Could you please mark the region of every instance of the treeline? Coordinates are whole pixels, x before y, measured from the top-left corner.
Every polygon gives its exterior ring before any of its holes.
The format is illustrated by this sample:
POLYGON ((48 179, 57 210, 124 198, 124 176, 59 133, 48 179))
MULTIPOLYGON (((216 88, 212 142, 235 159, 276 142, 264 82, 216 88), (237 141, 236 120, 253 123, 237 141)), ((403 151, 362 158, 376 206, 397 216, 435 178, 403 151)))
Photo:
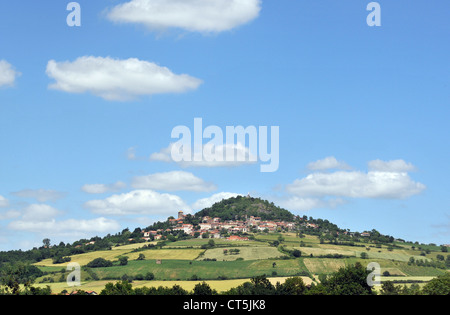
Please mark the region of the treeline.
POLYGON ((276 283, 274 286, 265 275, 255 277, 241 285, 224 292, 219 293, 213 289, 205 282, 199 283, 194 287, 193 291, 188 291, 175 284, 172 288, 165 287, 151 288, 146 287, 138 288, 132 288, 131 282, 123 281, 114 283, 108 283, 99 295, 216 295, 231 295, 238 296, 269 295, 273 296, 280 295, 390 295, 450 295, 450 273, 447 273, 432 280, 424 285, 422 289, 417 284, 397 286, 391 281, 387 281, 383 282, 380 291, 375 291, 367 282, 369 272, 359 263, 357 263, 341 269, 335 273, 328 276, 322 275, 319 284, 306 285, 301 277, 293 277, 286 279, 284 283, 276 283))

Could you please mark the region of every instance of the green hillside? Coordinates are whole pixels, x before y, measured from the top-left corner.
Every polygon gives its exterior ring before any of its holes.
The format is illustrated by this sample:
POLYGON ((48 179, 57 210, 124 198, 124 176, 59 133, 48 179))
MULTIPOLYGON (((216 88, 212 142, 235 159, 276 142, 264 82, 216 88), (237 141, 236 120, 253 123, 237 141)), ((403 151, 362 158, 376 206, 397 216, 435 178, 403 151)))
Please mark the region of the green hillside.
POLYGON ((217 217, 223 220, 230 220, 243 219, 250 216, 261 217, 262 220, 294 221, 294 215, 287 210, 277 206, 272 202, 258 198, 237 196, 216 203, 212 206, 196 213, 194 217, 201 218, 205 216, 213 217, 217 217))
MULTIPOLYGON (((17 283, 32 283, 39 288, 50 288, 53 293, 75 290, 66 283, 71 270, 66 270, 69 263, 77 263, 81 268, 81 285, 78 290, 101 290, 108 282, 127 281, 135 288, 161 286, 165 283, 176 284, 190 291, 199 281, 209 284, 221 292, 231 290, 247 281, 263 276, 282 283, 286 278, 295 277, 312 286, 320 286, 324 279, 332 278, 337 273, 357 265, 364 269, 371 262, 379 263, 382 281, 402 284, 417 291, 435 278, 445 276, 450 268, 450 257, 445 246, 407 242, 384 235, 375 230, 362 233, 345 230, 326 220, 303 217, 298 217, 268 201, 249 197, 237 197, 221 201, 193 215, 184 217, 184 223, 189 222, 198 234, 194 236, 168 229, 176 226, 168 220, 143 229, 137 228, 132 232, 126 229, 116 234, 82 240, 69 244, 60 243, 27 251, 0 252, 0 293, 16 279, 17 283), (239 240, 235 241, 227 239, 232 232, 222 231, 218 239, 199 234, 197 224, 206 216, 224 221, 235 220, 245 220, 251 216, 260 217, 261 221, 294 222, 289 228, 281 225, 272 230, 252 228, 246 232, 238 231, 239 240), (143 232, 159 228, 159 240, 148 240, 143 238, 143 232)), ((374 292, 381 292, 379 285, 374 292)), ((403 292, 413 292, 406 288, 403 292)))

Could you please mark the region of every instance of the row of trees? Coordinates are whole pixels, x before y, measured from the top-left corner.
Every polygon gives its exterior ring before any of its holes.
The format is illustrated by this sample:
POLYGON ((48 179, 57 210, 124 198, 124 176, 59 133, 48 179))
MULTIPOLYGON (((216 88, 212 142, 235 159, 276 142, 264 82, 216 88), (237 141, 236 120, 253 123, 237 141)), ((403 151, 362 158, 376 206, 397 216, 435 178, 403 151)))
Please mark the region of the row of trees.
MULTIPOLYGON (((367 278, 370 274, 361 264, 357 263, 342 269, 328 277, 322 276, 320 284, 308 286, 305 284, 301 277, 293 277, 286 279, 284 283, 278 283, 274 285, 269 281, 265 275, 255 277, 241 285, 237 287, 221 293, 221 295, 248 296, 257 295, 290 295, 378 295, 450 295, 450 273, 445 274, 432 280, 421 289, 417 284, 409 286, 397 286, 390 281, 383 282, 381 289, 377 292, 367 284, 367 278)), ((219 293, 210 287, 206 282, 199 283, 190 292, 176 285, 171 288, 164 287, 152 288, 143 287, 133 289, 131 284, 125 281, 114 284, 108 283, 105 287, 105 289, 101 291, 100 295, 217 295, 219 293)))
MULTIPOLYGON (((283 284, 279 283, 274 285, 264 276, 257 276, 237 287, 220 294, 227 295, 239 295, 243 296, 260 295, 373 295, 377 294, 386 295, 450 295, 450 272, 436 278, 426 284, 422 289, 418 285, 404 286, 397 286, 389 281, 383 282, 380 292, 374 291, 372 287, 367 284, 369 273, 361 264, 357 263, 341 269, 332 275, 320 277, 320 283, 307 286, 300 277, 290 277, 283 284)), ((49 287, 43 288, 37 288, 32 285, 34 279, 42 273, 38 268, 24 264, 16 264, 3 269, 0 274, 0 295, 17 295, 21 294, 32 295, 48 295, 52 293, 49 287)), ((104 295, 215 295, 219 293, 213 289, 205 282, 197 284, 193 291, 188 291, 176 285, 171 288, 164 287, 152 288, 145 287, 141 288, 133 288, 129 278, 114 284, 109 282, 99 294, 104 295)), ((78 289, 78 294, 83 294, 84 292, 78 289)))

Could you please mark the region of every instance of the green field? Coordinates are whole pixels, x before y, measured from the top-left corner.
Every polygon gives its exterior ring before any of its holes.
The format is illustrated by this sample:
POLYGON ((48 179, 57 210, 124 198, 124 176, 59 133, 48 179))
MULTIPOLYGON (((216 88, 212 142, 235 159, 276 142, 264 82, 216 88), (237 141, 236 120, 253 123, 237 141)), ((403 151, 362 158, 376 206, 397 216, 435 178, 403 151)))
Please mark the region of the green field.
POLYGON ((243 278, 247 278, 265 274, 271 276, 275 271, 277 276, 292 276, 306 270, 301 260, 259 260, 247 261, 243 260, 229 261, 201 261, 179 260, 163 260, 161 264, 157 264, 156 261, 149 260, 143 261, 131 261, 125 266, 116 266, 105 268, 95 268, 94 271, 101 278, 118 279, 124 274, 129 276, 144 275, 149 272, 153 273, 156 280, 188 280, 195 276, 200 279, 210 280, 214 280, 220 277, 230 279, 243 278), (273 267, 273 263, 276 263, 276 267, 273 267))
MULTIPOLYGON (((98 257, 113 261, 113 266, 105 268, 91 268, 89 272, 82 268, 82 287, 97 291, 101 291, 106 283, 116 281, 125 276, 141 280, 148 272, 154 275, 154 281, 133 281, 133 286, 172 286, 175 282, 190 291, 198 281, 207 281, 217 290, 226 290, 239 285, 253 277, 263 275, 270 277, 311 276, 304 278, 307 283, 318 281, 319 274, 330 274, 342 268, 359 262, 364 266, 371 262, 378 262, 382 272, 388 272, 390 276, 382 279, 406 282, 411 281, 427 281, 447 271, 439 268, 419 266, 407 263, 412 256, 416 260, 434 260, 438 252, 432 252, 424 257, 419 250, 412 250, 410 245, 388 249, 385 245, 376 247, 372 244, 357 243, 359 246, 321 244, 316 236, 307 235, 301 239, 293 233, 281 234, 257 234, 254 241, 233 242, 221 239, 214 240, 214 247, 204 247, 210 241, 206 239, 194 239, 168 243, 161 248, 149 249, 140 247, 149 243, 133 244, 115 247, 111 250, 92 252, 71 256, 71 262, 76 262, 83 266, 98 257), (289 257, 288 252, 295 249, 301 251, 301 257, 289 257), (128 263, 123 266, 119 265, 119 257, 128 256, 128 263), (285 250, 270 245, 280 240, 285 250), (239 249, 238 254, 231 254, 229 249, 239 249), (367 253, 368 259, 362 259, 360 253, 367 253), (144 260, 137 260, 140 254, 144 255, 144 260), (93 276, 99 280, 93 282, 93 276), (342 255, 331 257, 326 255, 342 255)), ((35 264, 47 274, 35 282, 41 286, 50 285, 55 293, 67 288, 65 280, 69 272, 64 272, 66 264, 55 264, 49 259, 35 264)))
POLYGON ((285 257, 286 255, 280 252, 277 248, 273 247, 263 246, 257 246, 253 247, 239 247, 239 254, 234 254, 228 252, 226 255, 223 251, 228 249, 226 248, 217 248, 209 249, 198 259, 214 259, 224 261, 233 261, 238 259, 249 260, 254 260, 271 259, 285 257))

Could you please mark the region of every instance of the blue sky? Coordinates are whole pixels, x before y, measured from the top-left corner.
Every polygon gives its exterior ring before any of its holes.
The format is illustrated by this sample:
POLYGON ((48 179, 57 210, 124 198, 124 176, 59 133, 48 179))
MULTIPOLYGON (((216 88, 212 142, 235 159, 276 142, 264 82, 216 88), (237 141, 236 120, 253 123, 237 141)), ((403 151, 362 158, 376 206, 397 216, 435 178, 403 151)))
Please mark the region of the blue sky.
POLYGON ((376 229, 382 233, 413 241, 441 244, 450 243, 449 148, 450 85, 449 2, 445 1, 378 1, 381 7, 381 26, 369 27, 366 22, 368 1, 270 1, 262 0, 232 1, 185 1, 181 10, 177 1, 137 0, 77 1, 81 8, 81 27, 68 27, 66 2, 19 0, 2 4, 0 12, 0 197, 0 250, 27 249, 40 245, 46 236, 56 243, 115 233, 125 228, 145 227, 180 210, 194 212, 223 197, 247 193, 273 201, 297 214, 327 219, 343 228, 360 231, 376 229), (174 127, 181 125, 194 129, 194 118, 202 118, 204 127, 211 126, 275 126, 279 127, 279 168, 273 173, 260 173, 260 163, 232 163, 226 166, 208 165, 186 166, 161 158, 175 140, 170 137, 174 127))

